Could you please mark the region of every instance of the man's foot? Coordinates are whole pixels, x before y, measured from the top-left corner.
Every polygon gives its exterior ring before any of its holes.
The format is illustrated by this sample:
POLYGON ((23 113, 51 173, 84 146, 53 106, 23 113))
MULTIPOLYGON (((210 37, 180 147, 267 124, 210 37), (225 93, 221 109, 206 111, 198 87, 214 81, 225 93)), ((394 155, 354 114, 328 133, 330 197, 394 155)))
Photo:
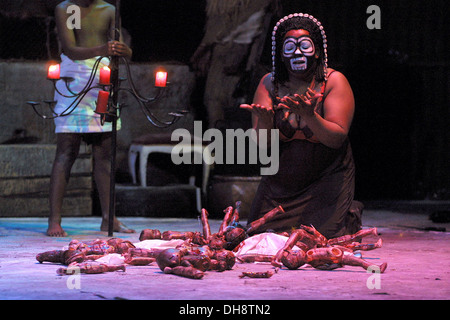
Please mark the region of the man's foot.
POLYGON ((62 228, 60 224, 54 223, 49 223, 49 226, 46 234, 51 237, 67 237, 68 235, 62 228))
MULTIPOLYGON (((136 231, 125 226, 125 225, 115 218, 114 217, 114 221, 113 230, 114 232, 127 233, 135 233, 136 231)), ((100 230, 103 231, 109 231, 109 227, 108 220, 104 219, 102 219, 101 227, 100 230)))

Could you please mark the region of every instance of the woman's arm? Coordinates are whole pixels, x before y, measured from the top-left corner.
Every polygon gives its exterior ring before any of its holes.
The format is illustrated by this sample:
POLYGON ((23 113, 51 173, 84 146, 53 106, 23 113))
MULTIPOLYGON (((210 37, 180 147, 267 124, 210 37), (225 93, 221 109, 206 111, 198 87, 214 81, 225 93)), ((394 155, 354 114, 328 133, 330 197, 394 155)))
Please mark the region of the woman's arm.
POLYGON ((240 108, 248 110, 252 112, 252 121, 254 130, 267 129, 273 129, 273 109, 272 100, 269 93, 270 83, 270 74, 266 74, 261 80, 258 86, 254 96, 253 101, 251 105, 247 104, 241 104, 240 108))
POLYGON ((271 75, 267 73, 261 80, 258 86, 254 96, 253 101, 251 105, 247 104, 241 104, 240 108, 248 110, 252 112, 252 121, 253 127, 257 132, 257 136, 260 137, 260 130, 262 129, 266 130, 267 136, 267 142, 270 146, 270 130, 273 129, 273 119, 274 113, 272 100, 270 96, 271 80, 271 75))
POLYGON ((328 92, 327 92, 323 103, 324 115, 323 118, 315 112, 311 117, 305 119, 308 126, 312 131, 317 139, 326 146, 333 148, 339 148, 344 142, 348 135, 353 118, 355 106, 354 98, 352 90, 345 76, 339 72, 334 72, 328 80, 327 85, 328 92))
POLYGON ((321 143, 331 148, 339 148, 344 142, 349 132, 354 113, 355 104, 352 90, 345 76, 339 72, 333 72, 327 83, 327 91, 324 97, 323 107, 324 113, 323 117, 314 111, 315 104, 320 100, 318 96, 310 92, 303 98, 297 95, 294 99, 284 98, 282 103, 296 113, 299 114, 313 133, 315 138, 321 143))

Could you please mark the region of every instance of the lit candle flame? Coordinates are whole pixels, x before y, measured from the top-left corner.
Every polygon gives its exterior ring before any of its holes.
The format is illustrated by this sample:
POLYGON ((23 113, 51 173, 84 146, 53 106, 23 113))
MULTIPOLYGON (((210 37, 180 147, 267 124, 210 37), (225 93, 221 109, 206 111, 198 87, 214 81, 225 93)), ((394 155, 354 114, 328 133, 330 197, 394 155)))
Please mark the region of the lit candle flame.
POLYGON ((47 75, 48 79, 59 79, 60 77, 60 65, 58 64, 51 64, 48 69, 48 73, 47 75))
POLYGON ((167 72, 163 71, 158 71, 156 74, 155 82, 155 86, 158 87, 164 87, 166 86, 167 78, 167 72))
POLYGON ((53 73, 54 72, 55 72, 59 69, 59 65, 50 65, 49 70, 49 71, 53 73))
POLYGON ((107 66, 105 66, 100 69, 100 84, 103 85, 109 85, 110 83, 110 79, 111 71, 109 67, 107 66))

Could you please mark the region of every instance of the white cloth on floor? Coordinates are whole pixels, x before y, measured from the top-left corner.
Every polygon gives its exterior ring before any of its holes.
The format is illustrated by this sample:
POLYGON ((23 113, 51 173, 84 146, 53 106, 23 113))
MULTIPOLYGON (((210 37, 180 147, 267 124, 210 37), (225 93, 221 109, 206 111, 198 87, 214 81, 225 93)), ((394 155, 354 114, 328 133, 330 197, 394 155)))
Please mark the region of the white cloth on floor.
POLYGON ((94 261, 102 263, 109 265, 120 265, 124 263, 125 257, 120 254, 116 253, 112 253, 110 254, 104 255, 104 256, 94 261))
MULTIPOLYGON (((272 256, 276 254, 286 243, 288 237, 273 233, 261 233, 248 238, 239 244, 235 252, 236 257, 247 255, 267 255, 272 256)), ((295 250, 299 250, 299 248, 295 246, 292 248, 295 250)))
POLYGON ((168 240, 152 239, 150 240, 144 240, 140 242, 134 244, 136 248, 153 249, 162 249, 175 248, 180 245, 184 242, 184 240, 178 239, 168 240))

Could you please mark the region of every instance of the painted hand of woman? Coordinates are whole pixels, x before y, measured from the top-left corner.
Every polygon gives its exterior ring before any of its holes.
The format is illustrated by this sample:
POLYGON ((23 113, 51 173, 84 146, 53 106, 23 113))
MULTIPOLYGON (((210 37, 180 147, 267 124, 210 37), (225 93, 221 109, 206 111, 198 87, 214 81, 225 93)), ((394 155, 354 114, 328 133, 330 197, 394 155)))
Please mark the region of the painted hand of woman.
POLYGON ((274 112, 272 108, 270 107, 266 107, 262 105, 258 104, 242 104, 241 103, 240 108, 250 111, 262 121, 267 123, 272 124, 273 120, 274 112))
POLYGON ((283 108, 289 109, 294 113, 299 115, 302 117, 309 117, 314 115, 315 108, 318 102, 322 99, 323 95, 309 88, 308 88, 307 92, 301 95, 295 94, 292 96, 286 96, 282 98, 278 98, 279 102, 278 107, 283 108))

